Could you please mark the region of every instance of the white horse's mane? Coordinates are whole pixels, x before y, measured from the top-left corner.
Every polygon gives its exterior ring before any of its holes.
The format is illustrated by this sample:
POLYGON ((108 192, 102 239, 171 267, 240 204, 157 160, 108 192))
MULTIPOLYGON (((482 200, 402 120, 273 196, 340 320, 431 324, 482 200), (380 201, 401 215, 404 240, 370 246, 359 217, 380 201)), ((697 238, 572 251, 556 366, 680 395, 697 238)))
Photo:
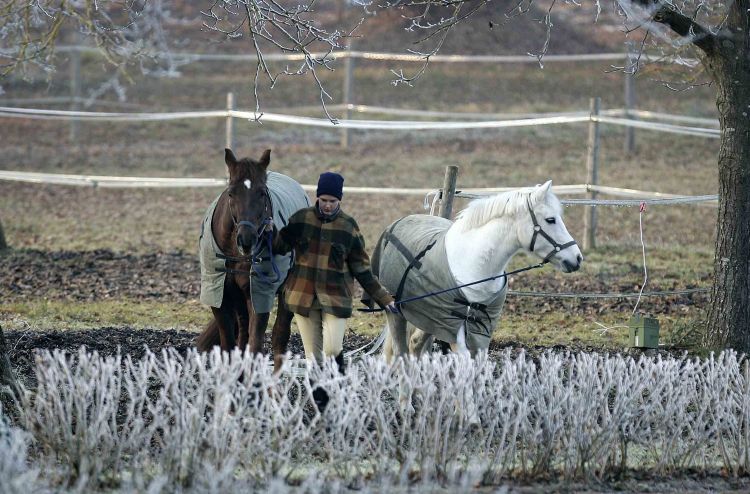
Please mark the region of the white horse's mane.
MULTIPOLYGON (((461 222, 462 230, 465 231, 478 228, 486 224, 493 219, 504 216, 513 217, 523 212, 527 214, 527 200, 531 201, 532 208, 538 201, 538 197, 533 193, 539 189, 533 188, 524 188, 509 191, 483 198, 472 200, 465 209, 461 210, 457 215, 456 220, 461 222)), ((550 205, 559 210, 561 206, 559 201, 551 192, 545 195, 550 201, 550 205)))

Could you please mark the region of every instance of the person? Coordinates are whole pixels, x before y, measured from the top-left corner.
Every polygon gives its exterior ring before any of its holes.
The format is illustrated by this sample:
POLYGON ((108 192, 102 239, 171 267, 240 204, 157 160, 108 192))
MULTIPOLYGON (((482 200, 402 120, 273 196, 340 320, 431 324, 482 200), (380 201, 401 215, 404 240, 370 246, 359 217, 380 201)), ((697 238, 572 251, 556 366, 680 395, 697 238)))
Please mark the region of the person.
POLYGON ((325 172, 320 175, 316 191, 317 201, 313 206, 299 210, 290 217, 287 225, 280 229, 273 242, 274 253, 294 252, 294 265, 285 284, 285 301, 291 311, 295 313, 307 360, 322 363, 324 358, 333 356, 341 373, 346 372, 343 354, 343 341, 347 318, 351 317, 353 306, 353 280, 356 279, 372 298, 389 312, 398 312, 394 299, 380 283, 371 270, 369 257, 365 249, 365 242, 355 219, 341 210, 344 178, 339 173, 325 172))

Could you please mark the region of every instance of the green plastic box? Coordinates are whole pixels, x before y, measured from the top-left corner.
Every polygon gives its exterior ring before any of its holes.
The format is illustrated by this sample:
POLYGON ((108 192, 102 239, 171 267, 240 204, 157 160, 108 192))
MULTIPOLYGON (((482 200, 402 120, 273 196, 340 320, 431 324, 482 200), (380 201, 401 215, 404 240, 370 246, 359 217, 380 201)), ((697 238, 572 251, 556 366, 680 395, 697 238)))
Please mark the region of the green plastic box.
POLYGON ((638 314, 631 317, 628 323, 629 330, 630 346, 636 348, 658 348, 659 334, 659 321, 655 318, 649 317, 638 314))

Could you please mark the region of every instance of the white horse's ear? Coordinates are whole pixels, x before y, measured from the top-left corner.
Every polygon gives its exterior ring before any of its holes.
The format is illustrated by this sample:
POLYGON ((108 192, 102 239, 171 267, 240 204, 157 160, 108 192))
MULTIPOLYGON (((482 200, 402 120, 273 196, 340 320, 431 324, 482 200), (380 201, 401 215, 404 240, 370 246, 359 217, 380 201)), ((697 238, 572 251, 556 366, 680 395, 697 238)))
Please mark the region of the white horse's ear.
POLYGON ((534 196, 537 201, 541 200, 549 193, 551 189, 552 182, 553 181, 549 180, 542 185, 537 185, 534 191, 534 196))

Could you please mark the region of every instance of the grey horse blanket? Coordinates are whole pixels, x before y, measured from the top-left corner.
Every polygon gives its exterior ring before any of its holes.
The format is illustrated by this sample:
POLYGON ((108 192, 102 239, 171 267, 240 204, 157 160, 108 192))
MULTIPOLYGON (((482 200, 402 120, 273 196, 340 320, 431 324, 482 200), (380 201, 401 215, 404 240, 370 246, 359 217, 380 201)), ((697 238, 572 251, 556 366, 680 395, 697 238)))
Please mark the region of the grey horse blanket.
MULTIPOLYGON (((441 217, 426 215, 411 215, 398 220, 388 227, 382 235, 373 254, 372 266, 380 281, 399 301, 452 287, 458 285, 449 269, 445 247, 445 235, 452 222, 441 217)), ((470 303, 462 299, 460 289, 406 303, 400 306, 403 316, 413 325, 443 341, 455 344, 459 328, 465 323, 467 346, 472 353, 488 348, 492 332, 501 314, 507 291, 507 282, 502 289, 488 304, 470 303)))
MULTIPOLYGON (((211 221, 219 197, 217 197, 207 210, 202 223, 199 248, 201 271, 201 287, 200 302, 213 307, 220 307, 223 299, 223 291, 226 274, 216 269, 225 267, 225 261, 216 257, 220 251, 211 229, 211 221)), ((287 224, 288 218, 298 210, 309 207, 310 203, 308 196, 299 184, 288 176, 275 172, 267 172, 267 185, 272 199, 274 224, 280 229, 287 224)), ((292 263, 291 253, 286 255, 275 255, 273 259, 281 274, 278 281, 271 283, 275 277, 270 259, 255 265, 254 269, 261 272, 268 277, 268 282, 256 276, 251 278, 251 290, 253 306, 256 312, 261 313, 271 312, 273 305, 275 294, 286 278, 292 263)))

